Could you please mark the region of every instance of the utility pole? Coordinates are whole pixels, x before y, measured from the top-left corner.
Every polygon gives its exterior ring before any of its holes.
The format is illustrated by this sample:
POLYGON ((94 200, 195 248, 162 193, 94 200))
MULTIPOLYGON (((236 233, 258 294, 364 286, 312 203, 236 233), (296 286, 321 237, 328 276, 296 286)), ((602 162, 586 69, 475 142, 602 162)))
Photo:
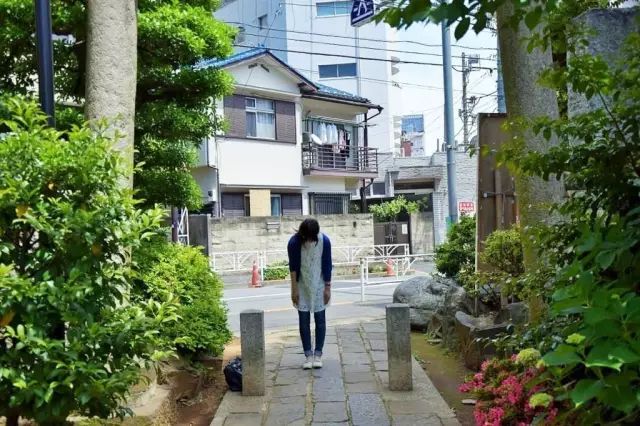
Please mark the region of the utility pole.
POLYGON ((55 127, 54 80, 52 38, 51 9, 49 0, 35 0, 36 45, 37 53, 39 95, 41 107, 48 117, 48 123, 51 127, 55 127))
POLYGON ((458 221, 456 189, 455 186, 456 175, 455 160, 454 124, 452 78, 451 49, 450 42, 450 33, 446 21, 443 21, 441 25, 442 31, 443 74, 444 86, 445 110, 445 132, 444 136, 447 156, 447 184, 449 216, 446 225, 450 226, 458 221))
POLYGON ((500 49, 498 44, 497 55, 497 103, 499 113, 506 113, 506 107, 503 76, 502 70, 500 49))
POLYGON ((462 107, 459 111, 459 115, 463 123, 463 145, 465 149, 469 146, 470 142, 471 128, 475 122, 475 117, 472 113, 478 99, 474 96, 468 97, 467 91, 471 72, 475 70, 474 65, 479 64, 479 57, 475 55, 466 56, 464 52, 462 54, 462 85, 463 89, 462 100, 462 107))

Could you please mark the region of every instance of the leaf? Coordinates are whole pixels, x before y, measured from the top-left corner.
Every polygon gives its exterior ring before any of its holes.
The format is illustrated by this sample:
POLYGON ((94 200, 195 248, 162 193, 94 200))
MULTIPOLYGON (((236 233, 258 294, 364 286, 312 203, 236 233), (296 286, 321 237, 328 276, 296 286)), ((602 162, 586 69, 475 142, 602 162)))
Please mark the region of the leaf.
POLYGON ((536 8, 526 14, 524 20, 527 27, 531 30, 533 30, 539 23, 541 18, 542 12, 542 8, 540 7, 536 7, 536 8))
POLYGON ((614 354, 610 348, 609 342, 605 343, 601 342, 592 349, 587 356, 585 364, 588 368, 599 367, 610 368, 619 371, 624 362, 614 354))
POLYGON ((547 354, 543 357, 543 361, 545 365, 550 366, 571 365, 583 362, 581 358, 574 347, 565 344, 561 344, 553 351, 547 354))
POLYGON ((570 396, 572 400, 576 405, 578 407, 593 398, 596 397, 604 385, 600 380, 581 379, 576 385, 574 389, 570 392, 570 396))
POLYGON ((613 262, 615 258, 615 252, 613 251, 604 251, 599 253, 596 257, 596 261, 597 261, 599 266, 604 270, 609 268, 613 262))
POLYGON ((467 32, 470 25, 470 19, 469 17, 465 17, 460 21, 456 27, 454 34, 456 40, 460 40, 466 33, 467 32))

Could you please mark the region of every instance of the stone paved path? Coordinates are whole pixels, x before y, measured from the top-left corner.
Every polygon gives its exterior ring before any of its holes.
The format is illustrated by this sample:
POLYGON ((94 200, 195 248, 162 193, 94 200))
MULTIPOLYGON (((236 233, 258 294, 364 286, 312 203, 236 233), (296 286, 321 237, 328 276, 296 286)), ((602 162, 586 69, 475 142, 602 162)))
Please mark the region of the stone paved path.
POLYGON ((410 392, 393 392, 388 389, 388 372, 385 323, 380 321, 359 324, 328 327, 323 359, 324 368, 315 370, 301 370, 303 358, 298 335, 292 332, 276 337, 268 337, 266 358, 267 366, 267 388, 265 397, 243 397, 240 393, 227 392, 211 426, 298 425, 337 425, 374 426, 397 425, 446 426, 459 424, 453 413, 417 362, 413 360, 413 378, 414 390, 410 392))

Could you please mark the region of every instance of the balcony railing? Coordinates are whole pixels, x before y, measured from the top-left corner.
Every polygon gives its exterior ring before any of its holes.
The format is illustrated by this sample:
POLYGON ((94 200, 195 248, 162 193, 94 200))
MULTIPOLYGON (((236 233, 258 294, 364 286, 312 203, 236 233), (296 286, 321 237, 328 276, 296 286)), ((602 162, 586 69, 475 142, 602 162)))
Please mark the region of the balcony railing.
POLYGON ((322 145, 312 142, 307 142, 302 144, 302 164, 305 175, 364 175, 372 177, 376 177, 378 173, 378 167, 377 148, 361 147, 349 147, 339 148, 335 145, 326 144, 322 145))

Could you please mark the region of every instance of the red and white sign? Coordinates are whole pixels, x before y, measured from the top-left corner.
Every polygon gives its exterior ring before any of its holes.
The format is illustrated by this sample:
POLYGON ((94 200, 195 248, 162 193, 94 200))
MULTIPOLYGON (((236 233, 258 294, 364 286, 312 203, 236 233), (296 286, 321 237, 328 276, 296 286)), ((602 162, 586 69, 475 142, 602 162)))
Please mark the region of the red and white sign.
POLYGON ((475 207, 474 202, 470 201, 460 201, 459 204, 458 210, 460 215, 464 214, 465 215, 474 215, 475 213, 475 207))

